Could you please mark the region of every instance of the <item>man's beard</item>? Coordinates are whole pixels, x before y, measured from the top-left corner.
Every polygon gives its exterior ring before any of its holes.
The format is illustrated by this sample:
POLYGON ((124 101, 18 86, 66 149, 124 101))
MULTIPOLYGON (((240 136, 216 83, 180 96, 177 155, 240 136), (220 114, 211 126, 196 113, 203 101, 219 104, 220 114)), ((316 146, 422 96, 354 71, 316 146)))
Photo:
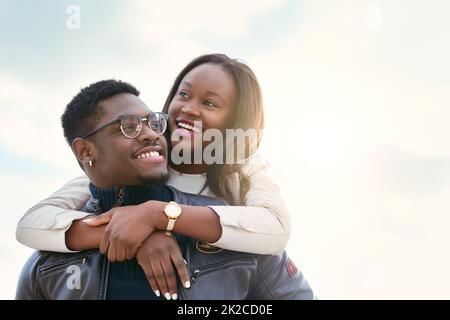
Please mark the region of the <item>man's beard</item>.
POLYGON ((141 177, 140 179, 143 185, 144 185, 151 188, 156 188, 166 185, 169 176, 167 172, 159 177, 155 178, 156 177, 149 178, 151 177, 141 177))

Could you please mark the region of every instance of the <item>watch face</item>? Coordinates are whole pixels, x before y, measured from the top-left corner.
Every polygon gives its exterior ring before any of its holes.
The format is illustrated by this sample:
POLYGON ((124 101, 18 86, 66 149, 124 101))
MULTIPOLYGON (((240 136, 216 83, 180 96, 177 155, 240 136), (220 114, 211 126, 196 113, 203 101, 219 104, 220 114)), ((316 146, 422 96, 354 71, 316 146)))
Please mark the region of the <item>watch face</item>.
POLYGON ((178 218, 181 214, 182 211, 180 206, 176 204, 170 203, 166 205, 165 210, 164 210, 168 217, 173 218, 178 218))

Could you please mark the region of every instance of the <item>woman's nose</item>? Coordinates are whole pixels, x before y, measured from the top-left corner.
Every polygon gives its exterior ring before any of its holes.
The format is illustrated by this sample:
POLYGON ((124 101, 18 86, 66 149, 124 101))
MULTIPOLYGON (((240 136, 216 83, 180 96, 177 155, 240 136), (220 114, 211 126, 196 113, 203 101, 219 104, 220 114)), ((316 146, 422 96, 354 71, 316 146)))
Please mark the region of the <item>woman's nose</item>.
POLYGON ((200 112, 198 106, 194 103, 187 103, 189 104, 185 104, 182 108, 181 111, 187 115, 193 117, 197 117, 197 119, 200 115, 200 112))

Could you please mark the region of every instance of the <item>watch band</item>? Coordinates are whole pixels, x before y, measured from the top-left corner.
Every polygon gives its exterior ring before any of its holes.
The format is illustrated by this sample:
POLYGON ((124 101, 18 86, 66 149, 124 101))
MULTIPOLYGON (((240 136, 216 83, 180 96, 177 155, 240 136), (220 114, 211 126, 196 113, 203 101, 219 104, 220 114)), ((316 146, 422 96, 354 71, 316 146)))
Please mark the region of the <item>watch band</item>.
POLYGON ((167 236, 171 236, 172 235, 172 231, 174 227, 176 220, 174 219, 168 219, 168 223, 166 228, 165 233, 167 236))

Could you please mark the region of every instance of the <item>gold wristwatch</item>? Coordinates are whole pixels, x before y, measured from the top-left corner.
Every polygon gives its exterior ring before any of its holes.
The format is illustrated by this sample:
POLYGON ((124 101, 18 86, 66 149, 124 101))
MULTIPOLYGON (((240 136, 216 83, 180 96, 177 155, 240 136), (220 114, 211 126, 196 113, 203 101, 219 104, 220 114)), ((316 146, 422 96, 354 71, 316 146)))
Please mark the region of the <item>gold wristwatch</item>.
POLYGON ((176 202, 172 201, 165 206, 165 207, 163 211, 164 213, 168 218, 168 222, 165 233, 167 236, 171 236, 172 234, 171 230, 172 231, 174 227, 175 223, 182 213, 182 209, 176 202))

